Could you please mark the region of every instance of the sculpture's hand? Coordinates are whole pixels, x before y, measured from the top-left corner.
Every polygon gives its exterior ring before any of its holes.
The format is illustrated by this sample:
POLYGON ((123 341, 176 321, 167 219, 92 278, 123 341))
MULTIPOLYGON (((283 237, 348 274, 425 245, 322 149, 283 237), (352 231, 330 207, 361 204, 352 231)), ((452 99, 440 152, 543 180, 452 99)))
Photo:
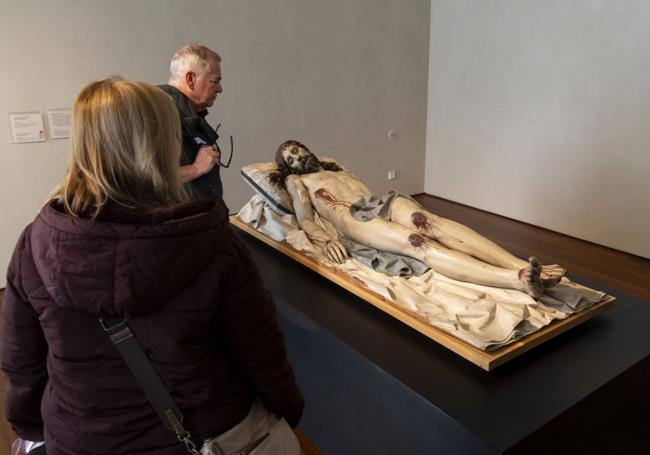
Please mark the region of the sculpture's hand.
POLYGON ((325 247, 327 254, 328 258, 332 261, 336 263, 341 264, 349 258, 348 253, 346 249, 341 243, 336 240, 329 240, 325 243, 325 247))

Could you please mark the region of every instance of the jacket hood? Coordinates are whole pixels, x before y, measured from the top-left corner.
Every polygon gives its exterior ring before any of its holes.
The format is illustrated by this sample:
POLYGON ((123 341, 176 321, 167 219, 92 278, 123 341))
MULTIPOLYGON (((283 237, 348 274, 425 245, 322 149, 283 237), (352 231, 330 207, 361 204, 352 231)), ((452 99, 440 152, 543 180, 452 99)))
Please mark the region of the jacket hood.
POLYGON ((46 289, 57 305, 67 309, 106 318, 130 318, 151 312, 186 287, 189 283, 215 255, 229 226, 226 206, 221 202, 204 201, 177 205, 173 207, 139 211, 113 206, 113 214, 104 221, 72 217, 57 209, 56 204, 49 204, 42 209, 33 223, 30 234, 31 253, 39 275, 46 289))

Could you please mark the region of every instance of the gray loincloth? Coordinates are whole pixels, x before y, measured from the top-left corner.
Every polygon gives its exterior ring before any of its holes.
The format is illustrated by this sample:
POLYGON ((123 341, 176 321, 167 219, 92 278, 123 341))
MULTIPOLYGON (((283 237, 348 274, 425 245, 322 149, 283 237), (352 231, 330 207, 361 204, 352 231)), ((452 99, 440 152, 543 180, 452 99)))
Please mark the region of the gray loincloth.
MULTIPOLYGON (((360 262, 376 271, 391 276, 409 277, 413 275, 418 276, 430 268, 422 262, 411 257, 382 251, 360 244, 340 235, 340 241, 347 249, 351 256, 360 262)), ((365 222, 378 217, 390 221, 390 207, 395 198, 401 195, 392 191, 379 198, 373 196, 363 198, 351 205, 350 213, 354 219, 365 222)))
POLYGON ((343 236, 339 236, 339 240, 346 248, 352 257, 368 267, 378 272, 391 276, 409 277, 414 275, 418 276, 430 269, 427 265, 420 261, 411 257, 382 251, 355 242, 343 236))
POLYGON ((409 196, 401 195, 393 191, 391 191, 381 197, 371 196, 367 198, 362 198, 350 206, 350 213, 354 219, 365 222, 378 217, 390 221, 391 217, 391 206, 393 202, 398 196, 409 200, 416 204, 419 208, 423 209, 420 203, 409 196))
POLYGON ((366 198, 362 198, 350 206, 350 213, 353 218, 359 221, 368 221, 377 217, 390 220, 390 208, 394 199, 399 196, 396 192, 392 191, 379 198, 372 196, 366 198))

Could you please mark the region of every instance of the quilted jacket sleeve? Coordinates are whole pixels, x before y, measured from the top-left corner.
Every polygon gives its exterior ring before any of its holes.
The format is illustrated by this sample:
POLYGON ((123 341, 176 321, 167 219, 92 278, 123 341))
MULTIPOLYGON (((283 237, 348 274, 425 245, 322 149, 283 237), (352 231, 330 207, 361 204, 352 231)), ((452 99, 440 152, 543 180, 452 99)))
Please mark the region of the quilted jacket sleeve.
POLYGON ((291 426, 295 427, 301 418, 304 405, 304 400, 299 390, 286 354, 283 337, 276 320, 275 307, 270 294, 264 286, 259 273, 249 253, 241 242, 230 232, 232 261, 224 278, 225 283, 217 316, 221 334, 225 335, 227 346, 251 384, 256 388, 258 395, 268 409, 278 415, 284 417, 291 426))
POLYGON ((39 321, 37 313, 28 301, 23 284, 38 281, 38 277, 32 263, 27 239, 29 227, 21 237, 14 252, 8 271, 7 284, 4 296, 1 347, 1 367, 5 374, 9 385, 5 402, 6 416, 18 436, 26 440, 43 441, 43 425, 40 410, 41 399, 48 379, 46 367, 47 345, 39 321))

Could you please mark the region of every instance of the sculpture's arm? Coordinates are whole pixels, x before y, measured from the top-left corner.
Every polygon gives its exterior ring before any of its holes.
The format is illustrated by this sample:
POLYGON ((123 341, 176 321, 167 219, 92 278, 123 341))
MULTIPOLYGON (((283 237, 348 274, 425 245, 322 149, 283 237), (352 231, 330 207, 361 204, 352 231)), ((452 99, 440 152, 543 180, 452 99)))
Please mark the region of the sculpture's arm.
POLYGON ((311 203, 308 192, 298 175, 289 175, 285 181, 286 188, 291 198, 294 211, 298 224, 305 232, 312 242, 323 245, 330 260, 334 262, 341 263, 345 261, 349 256, 347 251, 343 245, 315 223, 314 216, 314 209, 311 203))

